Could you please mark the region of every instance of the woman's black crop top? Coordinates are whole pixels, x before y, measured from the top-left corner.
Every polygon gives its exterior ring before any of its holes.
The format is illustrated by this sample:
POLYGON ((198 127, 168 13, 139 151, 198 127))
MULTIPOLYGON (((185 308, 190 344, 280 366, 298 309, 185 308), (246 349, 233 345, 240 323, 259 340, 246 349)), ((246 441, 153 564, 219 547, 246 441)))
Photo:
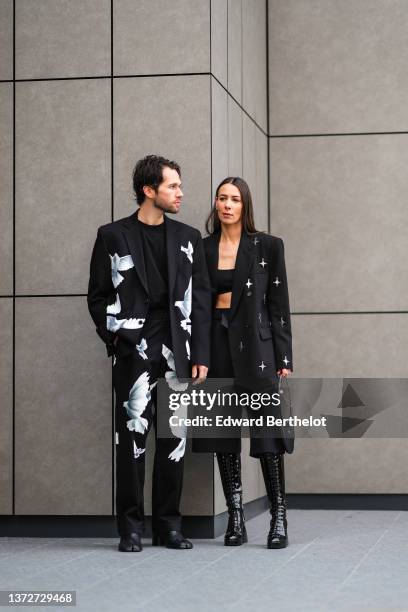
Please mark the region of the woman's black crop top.
POLYGON ((216 269, 216 288, 217 294, 226 293, 232 291, 234 269, 216 269))

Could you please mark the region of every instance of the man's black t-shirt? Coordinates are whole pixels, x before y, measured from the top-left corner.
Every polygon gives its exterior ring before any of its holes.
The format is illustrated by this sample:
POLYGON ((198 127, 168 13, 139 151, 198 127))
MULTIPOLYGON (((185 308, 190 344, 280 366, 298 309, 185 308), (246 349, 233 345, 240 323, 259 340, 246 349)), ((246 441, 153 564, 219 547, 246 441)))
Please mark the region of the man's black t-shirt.
POLYGON ((167 268, 166 241, 165 222, 158 225, 149 225, 142 222, 138 219, 138 223, 140 228, 143 242, 143 249, 145 261, 146 275, 149 291, 150 305, 150 309, 168 309, 168 277, 167 268))

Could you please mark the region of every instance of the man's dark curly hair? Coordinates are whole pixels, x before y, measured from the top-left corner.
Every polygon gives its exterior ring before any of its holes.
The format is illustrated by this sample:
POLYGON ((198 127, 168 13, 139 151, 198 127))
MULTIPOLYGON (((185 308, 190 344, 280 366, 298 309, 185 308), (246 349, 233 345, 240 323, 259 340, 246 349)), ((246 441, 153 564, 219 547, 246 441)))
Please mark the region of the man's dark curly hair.
POLYGON ((143 186, 150 186, 156 191, 163 180, 163 176, 162 172, 164 167, 168 167, 177 171, 181 178, 181 173, 180 166, 175 162, 160 156, 154 155, 148 155, 138 161, 133 171, 133 187, 137 202, 139 206, 143 203, 146 197, 143 190, 143 186))

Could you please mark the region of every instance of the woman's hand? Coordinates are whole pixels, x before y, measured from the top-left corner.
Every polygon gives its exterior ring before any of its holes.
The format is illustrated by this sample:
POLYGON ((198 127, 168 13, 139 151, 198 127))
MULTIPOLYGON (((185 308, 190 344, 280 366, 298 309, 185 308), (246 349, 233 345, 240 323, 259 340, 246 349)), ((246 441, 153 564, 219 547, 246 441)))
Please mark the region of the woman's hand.
POLYGON ((198 365, 196 364, 192 366, 192 372, 191 377, 193 380, 192 384, 194 385, 202 383, 206 380, 207 375, 208 371, 208 367, 207 367, 203 365, 198 365))
POLYGON ((291 370, 283 368, 284 369, 279 369, 277 372, 278 376, 281 376, 285 378, 291 373, 291 370))

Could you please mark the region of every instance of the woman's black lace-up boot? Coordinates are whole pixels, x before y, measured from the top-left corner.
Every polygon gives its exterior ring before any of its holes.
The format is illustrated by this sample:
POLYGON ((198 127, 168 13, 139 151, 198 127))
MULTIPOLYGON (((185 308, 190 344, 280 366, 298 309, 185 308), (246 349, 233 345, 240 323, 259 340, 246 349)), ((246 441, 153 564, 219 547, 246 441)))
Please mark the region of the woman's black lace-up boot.
POLYGON ((284 467, 283 455, 271 453, 264 453, 260 458, 263 476, 270 507, 271 518, 270 525, 270 529, 267 540, 267 549, 285 548, 288 544, 286 510, 285 488, 284 467))
POLYGON ((227 530, 225 534, 224 541, 224 546, 238 546, 247 542, 247 535, 242 503, 241 459, 240 454, 230 453, 217 453, 217 457, 222 484, 229 515, 227 530))

